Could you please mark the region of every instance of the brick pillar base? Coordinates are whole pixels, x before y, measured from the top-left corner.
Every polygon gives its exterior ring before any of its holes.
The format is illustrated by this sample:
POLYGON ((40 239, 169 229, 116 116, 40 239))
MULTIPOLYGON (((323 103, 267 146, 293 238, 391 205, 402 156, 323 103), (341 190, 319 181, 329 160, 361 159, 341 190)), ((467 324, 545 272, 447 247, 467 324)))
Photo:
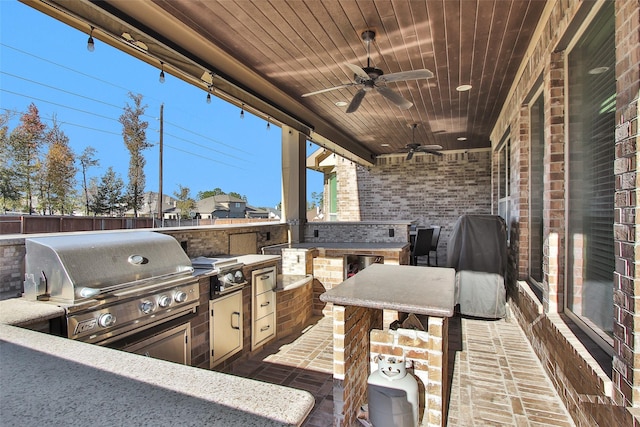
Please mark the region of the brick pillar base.
POLYGON ((372 330, 370 334, 370 363, 372 371, 377 369, 376 355, 402 357, 412 369, 408 369, 419 381, 420 402, 419 415, 421 426, 444 426, 447 418, 448 389, 447 362, 448 358, 446 340, 448 333, 448 318, 429 317, 427 331, 421 331, 402 329, 394 330, 372 330))

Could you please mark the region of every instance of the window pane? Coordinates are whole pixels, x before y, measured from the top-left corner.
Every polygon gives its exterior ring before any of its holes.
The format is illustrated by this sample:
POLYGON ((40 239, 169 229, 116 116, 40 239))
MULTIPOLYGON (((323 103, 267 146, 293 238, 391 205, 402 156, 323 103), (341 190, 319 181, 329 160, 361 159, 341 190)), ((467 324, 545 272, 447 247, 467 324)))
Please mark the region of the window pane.
POLYGON ((544 100, 542 94, 532 105, 530 111, 531 137, 530 144, 530 228, 530 249, 529 247, 530 261, 529 265, 530 271, 530 277, 536 285, 542 283, 543 241, 543 199, 544 183, 543 179, 544 175, 544 100))
POLYGON ((604 8, 569 56, 569 111, 570 115, 569 132, 569 225, 568 290, 567 307, 597 333, 612 335, 613 323, 613 279, 614 263, 613 240, 614 151, 616 82, 615 77, 615 51, 613 1, 604 8))

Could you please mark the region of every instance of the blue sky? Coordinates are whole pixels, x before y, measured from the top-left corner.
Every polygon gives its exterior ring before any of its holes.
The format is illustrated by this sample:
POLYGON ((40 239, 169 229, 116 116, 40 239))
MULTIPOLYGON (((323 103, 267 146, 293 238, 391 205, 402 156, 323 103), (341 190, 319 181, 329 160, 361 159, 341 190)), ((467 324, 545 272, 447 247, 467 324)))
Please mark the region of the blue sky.
MULTIPOLYGON (((32 102, 38 107, 42 121, 50 126, 54 116, 69 140, 72 148, 78 156, 88 146, 95 147, 100 164, 89 171, 89 176, 101 177, 110 165, 127 182, 129 154, 124 145, 118 120, 126 103, 131 103, 128 92, 143 94, 143 104, 147 105, 145 120, 149 122, 146 138, 155 146, 144 152, 147 163, 145 170, 147 191, 159 191, 159 127, 160 105, 164 104, 163 193, 171 195, 178 190, 178 185, 189 188, 194 199, 198 192, 220 188, 226 192, 236 192, 247 197, 249 205, 274 208, 281 200, 281 129, 273 124, 268 131, 264 120, 245 112, 244 119, 240 119, 240 109, 215 97, 210 104, 206 103, 206 92, 166 73, 165 83, 159 83, 160 70, 96 40, 94 53, 86 49, 88 36, 17 1, 0 0, 0 109, 24 112, 32 102)), ((308 192, 322 192, 322 176, 315 172, 307 172, 308 192)), ((10 131, 17 125, 19 117, 15 117, 9 125, 10 131)))

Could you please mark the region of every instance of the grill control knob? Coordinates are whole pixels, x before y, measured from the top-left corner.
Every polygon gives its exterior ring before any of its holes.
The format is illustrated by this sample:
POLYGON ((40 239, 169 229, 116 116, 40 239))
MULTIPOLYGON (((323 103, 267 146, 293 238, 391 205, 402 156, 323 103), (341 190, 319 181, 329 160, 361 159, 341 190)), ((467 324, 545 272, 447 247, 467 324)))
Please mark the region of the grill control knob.
POLYGON ((168 307, 171 303, 172 301, 170 297, 165 295, 161 296, 158 302, 159 307, 164 308, 168 307))
POLYGON ((107 328, 113 326, 116 322, 116 317, 110 313, 106 313, 101 315, 98 319, 98 323, 100 327, 107 328))
POLYGON ((178 303, 182 303, 186 301, 187 299, 187 294, 183 291, 177 291, 174 296, 174 300, 178 303))
POLYGON ((151 301, 145 300, 147 301, 142 302, 140 306, 141 311, 146 314, 147 314, 151 313, 154 309, 155 307, 153 302, 151 301))

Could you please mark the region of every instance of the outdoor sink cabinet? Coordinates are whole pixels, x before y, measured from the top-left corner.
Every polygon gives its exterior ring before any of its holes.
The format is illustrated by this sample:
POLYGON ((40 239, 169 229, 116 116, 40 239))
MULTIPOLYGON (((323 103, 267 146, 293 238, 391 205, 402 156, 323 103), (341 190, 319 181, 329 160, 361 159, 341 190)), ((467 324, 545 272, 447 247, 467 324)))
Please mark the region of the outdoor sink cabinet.
POLYGON ((421 425, 442 425, 446 422, 447 382, 447 340, 449 319, 454 313, 455 291, 455 269, 445 268, 399 265, 373 264, 321 295, 321 301, 333 304, 334 338, 334 424, 339 425, 355 425, 358 408, 367 402, 367 379, 374 364, 372 356, 383 355, 396 357, 401 356, 413 365, 413 373, 422 385, 420 389, 424 396, 424 406, 420 414, 421 425), (425 331, 402 329, 395 331, 382 328, 383 310, 394 310, 428 317, 425 331))

